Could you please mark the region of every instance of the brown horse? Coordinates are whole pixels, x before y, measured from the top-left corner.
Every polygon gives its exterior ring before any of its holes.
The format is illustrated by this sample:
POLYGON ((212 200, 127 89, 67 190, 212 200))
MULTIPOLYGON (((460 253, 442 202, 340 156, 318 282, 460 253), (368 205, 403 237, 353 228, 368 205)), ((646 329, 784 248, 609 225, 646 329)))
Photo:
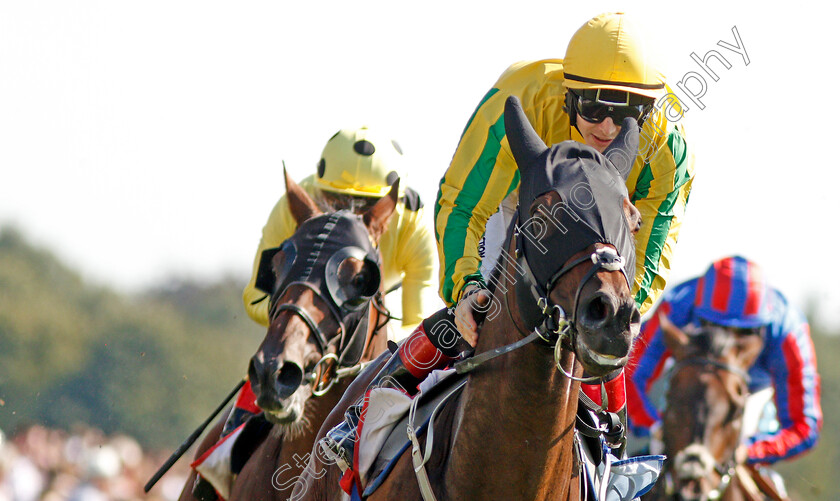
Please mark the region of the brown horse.
MULTIPOLYGON (((580 383, 584 374, 597 378, 614 372, 626 363, 633 338, 638 332, 640 318, 630 288, 633 266, 633 236, 640 223, 639 212, 630 204, 620 172, 630 172, 626 159, 635 159, 639 131, 629 124, 614 142, 617 162, 613 165, 595 150, 570 141, 548 149, 531 127, 517 99, 509 98, 505 112, 505 131, 521 175, 519 191, 520 208, 508 234, 504 250, 491 280, 493 301, 499 308, 488 308, 473 360, 477 362, 495 349, 537 339, 481 364, 470 373, 465 388, 457 398, 448 401, 433 423, 434 446, 425 467, 435 499, 444 500, 563 500, 580 498, 579 469, 573 450, 575 421, 580 383), (591 205, 570 203, 575 189, 589 192, 591 205), (540 228, 538 242, 531 242, 526 229, 540 228), (596 226, 613 228, 595 234, 596 226)), ((336 466, 320 463, 313 457, 291 499, 339 500, 343 493, 337 483, 341 473, 336 466)), ((368 499, 422 500, 422 496, 410 454, 403 454, 385 482, 368 499)), ((370 376, 369 372, 356 380, 319 432, 319 438, 341 418, 347 405, 358 399, 370 376)))
MULTIPOLYGON (((296 478, 306 464, 317 430, 360 368, 386 349, 389 314, 382 303, 380 258, 375 247, 395 209, 399 181, 395 183, 389 193, 360 216, 345 211, 323 214, 311 197, 286 174, 287 197, 299 230, 272 256, 262 255, 268 264, 269 288, 273 290, 270 300, 270 323, 265 337, 249 364, 249 381, 266 421, 261 430, 271 428, 249 457, 231 486, 230 500, 254 500, 287 499, 296 478)), ((208 434, 196 452, 196 459, 217 442, 224 423, 223 419, 208 434)), ((196 476, 193 471, 180 500, 196 499, 192 491, 196 476)))
POLYGON ((740 440, 743 413, 748 393, 748 370, 763 349, 763 341, 760 335, 709 324, 684 332, 671 323, 664 315, 660 316, 664 339, 675 361, 671 373, 662 425, 664 453, 667 457, 663 477, 644 499, 673 500, 765 500, 756 490, 755 472, 742 464, 743 460, 736 453, 740 440))

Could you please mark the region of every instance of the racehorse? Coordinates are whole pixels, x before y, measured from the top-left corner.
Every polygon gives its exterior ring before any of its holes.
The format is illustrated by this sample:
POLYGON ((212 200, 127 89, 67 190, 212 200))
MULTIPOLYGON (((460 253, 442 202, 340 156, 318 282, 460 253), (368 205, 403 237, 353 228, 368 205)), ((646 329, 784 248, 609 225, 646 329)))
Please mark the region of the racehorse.
MULTIPOLYGON (((249 381, 265 420, 250 420, 242 434, 252 426, 258 443, 231 485, 229 500, 287 499, 295 479, 305 465, 317 431, 352 379, 362 366, 386 349, 389 314, 382 301, 380 256, 375 246, 385 229, 396 205, 399 181, 395 182, 389 193, 360 216, 346 210, 322 214, 316 202, 286 174, 287 199, 299 229, 280 248, 263 252, 257 285, 270 293, 269 313, 270 323, 265 337, 249 364, 249 381)), ((196 453, 196 459, 217 442, 224 423, 222 419, 206 437, 196 453)), ((192 491, 195 475, 193 471, 180 500, 194 499, 192 491)))
MULTIPOLYGON (((572 449, 580 382, 611 375, 627 362, 633 338, 639 333, 640 317, 630 288, 634 269, 633 236, 640 226, 640 212, 630 203, 621 173, 628 173, 637 152, 638 130, 629 119, 607 152, 612 162, 590 147, 569 140, 549 149, 535 133, 516 98, 508 98, 504 115, 505 132, 520 173, 519 208, 507 235, 505 247, 490 281, 493 308, 487 307, 475 352, 466 385, 460 395, 446 403, 431 426, 434 438, 432 452, 422 469, 428 477, 432 496, 437 499, 479 500, 496 499, 558 500, 580 498, 578 463, 572 449), (511 350, 492 359, 485 357, 501 346, 511 350)), ((300 500, 338 500, 345 496, 337 483, 343 473, 314 454, 291 499, 300 500)), ((421 492, 410 454, 403 454, 385 482, 366 499, 432 499, 421 492)), ((359 398, 372 376, 370 371, 357 378, 319 432, 319 438, 340 421, 347 406, 359 398)))
POLYGON ((737 457, 745 405, 749 392, 749 369, 764 347, 761 335, 710 324, 692 326, 692 330, 682 331, 661 314, 659 319, 666 345, 671 352, 674 360, 668 387, 662 425, 664 453, 667 457, 663 477, 644 499, 663 500, 763 500, 756 487, 755 471, 743 464, 745 458, 737 457))

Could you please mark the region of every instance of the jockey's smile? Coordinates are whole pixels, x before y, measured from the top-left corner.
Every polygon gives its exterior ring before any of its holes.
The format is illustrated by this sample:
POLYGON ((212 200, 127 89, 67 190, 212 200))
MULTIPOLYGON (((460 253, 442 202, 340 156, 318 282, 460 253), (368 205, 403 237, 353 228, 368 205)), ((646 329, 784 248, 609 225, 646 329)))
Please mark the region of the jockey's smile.
POLYGON ((602 153, 619 133, 621 128, 614 123, 611 117, 608 117, 599 123, 595 123, 589 122, 579 116, 577 122, 577 127, 586 144, 602 153))

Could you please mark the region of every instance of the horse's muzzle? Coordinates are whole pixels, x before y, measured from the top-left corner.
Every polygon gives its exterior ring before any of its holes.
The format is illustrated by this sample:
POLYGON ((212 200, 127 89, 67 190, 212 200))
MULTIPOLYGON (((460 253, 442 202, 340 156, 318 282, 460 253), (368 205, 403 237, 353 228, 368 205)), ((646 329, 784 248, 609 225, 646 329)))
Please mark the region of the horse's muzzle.
MULTIPOLYGON (((280 416, 288 413, 284 401, 290 398, 300 387, 303 382, 304 372, 302 367, 295 362, 278 360, 277 358, 272 358, 264 362, 256 356, 251 359, 249 366, 249 378, 254 393, 257 397, 257 405, 266 412, 280 416)), ((290 416, 291 420, 297 416, 290 416)))
POLYGON ((641 317, 633 299, 618 300, 607 294, 598 291, 578 304, 577 321, 577 354, 587 371, 595 375, 601 375, 624 366, 628 361, 633 339, 639 333, 641 317))

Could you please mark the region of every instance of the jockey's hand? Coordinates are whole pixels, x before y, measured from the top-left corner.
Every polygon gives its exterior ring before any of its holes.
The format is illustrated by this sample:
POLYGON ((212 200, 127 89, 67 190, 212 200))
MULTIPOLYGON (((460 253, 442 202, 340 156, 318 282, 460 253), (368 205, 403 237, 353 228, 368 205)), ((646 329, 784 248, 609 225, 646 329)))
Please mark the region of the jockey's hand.
POLYGON ((455 321, 457 329, 463 338, 474 348, 477 344, 478 339, 477 326, 475 315, 475 311, 484 311, 488 305, 490 298, 489 292, 473 283, 466 286, 463 293, 461 299, 458 303, 455 310, 455 321), (473 292, 476 288, 481 290, 473 292))

